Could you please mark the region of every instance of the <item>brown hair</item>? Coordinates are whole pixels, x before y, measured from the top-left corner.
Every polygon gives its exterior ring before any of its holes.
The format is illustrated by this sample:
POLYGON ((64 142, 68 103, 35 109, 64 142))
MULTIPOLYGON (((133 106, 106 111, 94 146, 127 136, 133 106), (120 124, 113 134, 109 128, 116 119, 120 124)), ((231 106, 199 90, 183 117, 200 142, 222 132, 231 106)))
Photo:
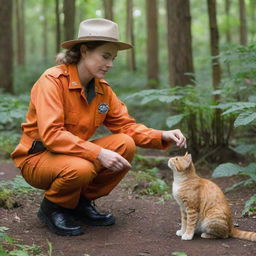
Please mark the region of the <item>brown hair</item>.
POLYGON ((55 59, 57 64, 77 64, 79 61, 81 57, 81 54, 80 49, 81 45, 86 45, 86 46, 89 50, 93 50, 100 46, 105 44, 107 42, 103 41, 91 41, 89 42, 77 44, 70 49, 63 53, 62 52, 57 54, 56 59, 55 59))

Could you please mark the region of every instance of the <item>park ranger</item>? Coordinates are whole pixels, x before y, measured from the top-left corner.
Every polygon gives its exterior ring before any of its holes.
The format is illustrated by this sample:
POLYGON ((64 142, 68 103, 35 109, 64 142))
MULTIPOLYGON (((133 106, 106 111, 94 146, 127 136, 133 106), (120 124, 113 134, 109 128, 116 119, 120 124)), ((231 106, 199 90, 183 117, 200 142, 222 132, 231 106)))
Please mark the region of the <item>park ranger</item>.
POLYGON ((77 39, 63 42, 62 47, 67 51, 57 57, 60 65, 50 68, 44 72, 32 88, 29 108, 26 117, 26 122, 22 124, 22 135, 19 143, 11 156, 27 182, 34 187, 45 190, 44 196, 38 212, 39 219, 48 226, 51 231, 59 235, 80 235, 84 233, 83 227, 75 222, 74 217, 89 225, 100 226, 111 225, 115 223, 115 217, 111 214, 101 214, 91 202, 100 197, 108 195, 130 169, 136 146, 159 149, 167 149, 172 142, 181 147, 185 146, 186 140, 180 130, 163 131, 152 129, 137 123, 128 113, 126 106, 120 101, 107 82, 103 78, 112 66, 119 50, 127 50, 133 46, 119 40, 117 24, 109 20, 98 18, 81 21, 77 39), (112 135, 92 140, 90 139, 98 127, 103 124, 111 131, 112 135))

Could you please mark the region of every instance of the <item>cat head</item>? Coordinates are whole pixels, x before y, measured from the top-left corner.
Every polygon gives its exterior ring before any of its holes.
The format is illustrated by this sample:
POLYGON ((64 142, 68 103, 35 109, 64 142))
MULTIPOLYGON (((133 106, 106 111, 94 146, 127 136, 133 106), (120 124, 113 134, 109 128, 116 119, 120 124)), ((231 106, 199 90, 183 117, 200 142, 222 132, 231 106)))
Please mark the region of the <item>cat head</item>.
POLYGON ((170 158, 168 162, 168 167, 174 171, 178 172, 182 172, 186 170, 191 166, 192 162, 192 158, 191 154, 186 153, 184 156, 178 156, 170 158))

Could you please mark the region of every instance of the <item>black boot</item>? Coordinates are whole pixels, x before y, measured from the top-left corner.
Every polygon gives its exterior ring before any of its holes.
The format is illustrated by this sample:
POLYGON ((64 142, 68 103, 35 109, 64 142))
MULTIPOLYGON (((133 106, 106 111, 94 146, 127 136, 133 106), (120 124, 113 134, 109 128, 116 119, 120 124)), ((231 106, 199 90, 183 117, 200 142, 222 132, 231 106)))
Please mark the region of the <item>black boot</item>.
POLYGON ((87 224, 93 226, 106 226, 113 225, 115 222, 115 217, 111 214, 105 214, 99 213, 97 209, 93 206, 91 201, 81 197, 79 202, 77 206, 73 211, 75 216, 79 218, 80 221, 82 221, 87 224))
POLYGON ((58 235, 65 236, 76 236, 80 235, 84 233, 83 229, 78 225, 74 223, 74 221, 70 215, 68 214, 68 210, 55 204, 44 198, 42 202, 39 210, 37 215, 40 220, 45 224, 47 225, 50 230, 54 233, 58 235))

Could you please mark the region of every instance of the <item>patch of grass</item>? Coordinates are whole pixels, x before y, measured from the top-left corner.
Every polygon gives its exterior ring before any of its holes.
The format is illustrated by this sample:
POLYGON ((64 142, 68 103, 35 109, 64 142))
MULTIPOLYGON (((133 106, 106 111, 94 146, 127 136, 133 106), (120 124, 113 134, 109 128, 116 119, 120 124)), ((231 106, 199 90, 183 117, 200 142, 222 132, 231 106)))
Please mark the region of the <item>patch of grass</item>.
POLYGON ((8 181, 1 181, 0 184, 0 207, 8 209, 11 209, 19 206, 20 204, 17 199, 18 196, 30 193, 35 191, 37 190, 25 182, 22 176, 18 175, 12 180, 8 181))
MULTIPOLYGON (((19 243, 6 233, 6 231, 9 229, 5 227, 0 227, 0 256, 47 256, 46 254, 42 254, 42 252, 41 248, 35 245, 30 246, 21 244, 19 243)), ((52 254, 48 254, 49 256, 52 254)))
POLYGON ((132 173, 136 181, 136 183, 133 188, 133 191, 141 195, 151 195, 164 196, 168 198, 168 196, 170 192, 170 187, 162 177, 161 178, 160 170, 157 166, 161 165, 163 161, 163 158, 158 158, 139 155, 136 155, 133 164, 133 173, 132 173))

